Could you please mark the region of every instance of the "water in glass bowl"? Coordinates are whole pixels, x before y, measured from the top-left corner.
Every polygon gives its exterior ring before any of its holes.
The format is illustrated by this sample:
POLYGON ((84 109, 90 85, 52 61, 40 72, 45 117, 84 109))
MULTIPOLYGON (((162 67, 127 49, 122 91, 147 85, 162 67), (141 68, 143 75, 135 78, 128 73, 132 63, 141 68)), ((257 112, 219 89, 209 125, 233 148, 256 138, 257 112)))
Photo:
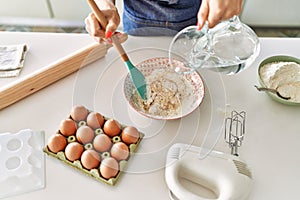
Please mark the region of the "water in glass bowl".
POLYGON ((206 24, 203 29, 197 30, 197 26, 189 26, 178 33, 172 40, 169 50, 169 58, 173 69, 179 73, 189 73, 201 68, 207 68, 225 74, 235 74, 250 66, 258 56, 260 49, 259 39, 251 28, 240 22, 238 17, 236 16, 229 20, 220 23, 210 30, 206 24), (184 63, 185 67, 178 66, 171 60, 178 60, 184 63))

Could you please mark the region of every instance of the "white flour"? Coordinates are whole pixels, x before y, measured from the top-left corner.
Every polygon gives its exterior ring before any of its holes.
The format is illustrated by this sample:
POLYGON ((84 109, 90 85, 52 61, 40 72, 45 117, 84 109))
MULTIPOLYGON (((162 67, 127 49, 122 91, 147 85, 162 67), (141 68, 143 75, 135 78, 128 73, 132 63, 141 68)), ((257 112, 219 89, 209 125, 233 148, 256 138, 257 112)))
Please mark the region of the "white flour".
POLYGON ((294 62, 273 62, 265 65, 260 68, 260 75, 262 80, 266 86, 266 87, 276 89, 283 96, 292 98, 288 101, 299 102, 300 102, 300 65, 294 62))
POLYGON ((182 75, 180 75, 171 70, 156 70, 151 73, 146 79, 147 85, 147 100, 144 100, 139 97, 139 95, 132 95, 136 98, 134 102, 136 102, 138 106, 144 110, 144 112, 155 116, 164 116, 166 117, 171 116, 175 116, 185 112, 192 103, 193 101, 193 88, 191 83, 182 75))

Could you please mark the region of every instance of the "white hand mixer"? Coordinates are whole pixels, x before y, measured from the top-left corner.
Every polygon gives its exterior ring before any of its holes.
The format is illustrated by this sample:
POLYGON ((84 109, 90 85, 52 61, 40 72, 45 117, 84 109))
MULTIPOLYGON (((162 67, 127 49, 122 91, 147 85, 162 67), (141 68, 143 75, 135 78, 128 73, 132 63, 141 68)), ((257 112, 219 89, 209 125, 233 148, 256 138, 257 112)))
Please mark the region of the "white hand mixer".
POLYGON ((253 181, 251 172, 248 168, 246 163, 239 158, 237 150, 241 146, 245 131, 245 112, 239 112, 233 111, 230 117, 226 118, 225 123, 225 139, 231 149, 231 155, 222 152, 212 151, 203 160, 200 156, 200 152, 202 148, 191 145, 178 143, 173 145, 169 150, 167 156, 165 175, 166 182, 170 190, 170 198, 174 200, 206 200, 210 199, 225 200, 242 200, 248 197, 252 187, 253 181), (185 187, 183 183, 182 179, 186 180, 207 189, 213 193, 215 197, 211 198, 192 191, 190 187, 185 187))

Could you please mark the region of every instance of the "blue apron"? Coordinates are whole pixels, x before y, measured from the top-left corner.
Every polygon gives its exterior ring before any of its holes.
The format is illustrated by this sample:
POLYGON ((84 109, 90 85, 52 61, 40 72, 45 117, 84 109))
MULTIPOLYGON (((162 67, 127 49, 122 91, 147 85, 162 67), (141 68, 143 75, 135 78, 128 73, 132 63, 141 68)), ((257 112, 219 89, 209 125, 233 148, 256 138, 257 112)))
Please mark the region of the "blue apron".
POLYGON ((202 0, 124 0, 123 25, 123 31, 130 35, 149 36, 175 35, 179 31, 184 28, 190 25, 196 25, 197 21, 197 14, 202 0))

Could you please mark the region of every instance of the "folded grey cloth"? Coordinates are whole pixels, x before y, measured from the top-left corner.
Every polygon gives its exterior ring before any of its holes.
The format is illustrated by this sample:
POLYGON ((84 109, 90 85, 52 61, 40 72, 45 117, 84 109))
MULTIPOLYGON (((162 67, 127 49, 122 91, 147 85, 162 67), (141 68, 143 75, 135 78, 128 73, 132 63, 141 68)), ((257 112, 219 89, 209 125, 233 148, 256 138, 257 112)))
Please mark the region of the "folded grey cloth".
POLYGON ((0 78, 10 77, 14 77, 18 76, 23 67, 26 51, 27 53, 27 46, 24 44, 20 44, 16 45, 4 45, 0 46, 0 78))

